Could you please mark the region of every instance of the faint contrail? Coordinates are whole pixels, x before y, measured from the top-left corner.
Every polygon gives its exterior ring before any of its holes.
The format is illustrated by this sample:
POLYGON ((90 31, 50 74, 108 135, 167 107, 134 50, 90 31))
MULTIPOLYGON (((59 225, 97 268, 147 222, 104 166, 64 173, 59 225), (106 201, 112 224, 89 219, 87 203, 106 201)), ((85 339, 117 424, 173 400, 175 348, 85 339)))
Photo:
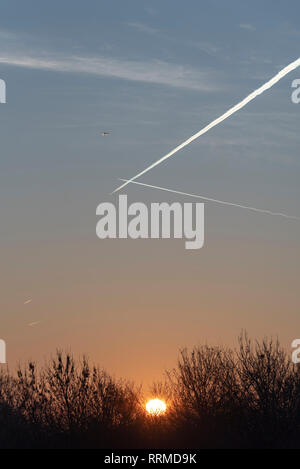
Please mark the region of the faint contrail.
POLYGON ((277 74, 271 79, 259 88, 254 91, 238 104, 231 108, 225 113, 198 132, 182 143, 167 154, 155 162, 132 178, 120 186, 116 188, 113 192, 114 193, 125 187, 128 184, 146 173, 167 159, 186 146, 199 137, 204 134, 217 125, 232 115, 239 110, 246 106, 249 102, 253 100, 259 95, 274 85, 290 72, 297 68, 300 64, 300 58, 299 58, 284 68, 277 74))
POLYGON ((32 322, 27 325, 30 327, 34 327, 42 322, 40 321, 34 321, 36 322, 32 322))
POLYGON ((239 204, 225 201, 211 198, 200 195, 193 194, 179 191, 161 187, 133 181, 124 179, 118 179, 121 181, 128 183, 136 184, 142 186, 156 189, 177 194, 196 198, 224 205, 236 207, 249 210, 260 213, 276 216, 280 216, 285 218, 292 219, 300 221, 300 217, 294 216, 279 212, 274 212, 266 209, 262 209, 244 205, 239 204))

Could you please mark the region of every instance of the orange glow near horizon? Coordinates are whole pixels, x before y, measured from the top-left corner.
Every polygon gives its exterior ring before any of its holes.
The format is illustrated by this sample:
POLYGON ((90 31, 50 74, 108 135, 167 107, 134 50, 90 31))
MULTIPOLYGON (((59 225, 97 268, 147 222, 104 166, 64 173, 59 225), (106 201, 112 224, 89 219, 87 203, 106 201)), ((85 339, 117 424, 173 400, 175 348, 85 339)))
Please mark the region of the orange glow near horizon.
POLYGON ((149 400, 146 405, 146 410, 150 415, 155 416, 159 416, 163 415, 166 411, 166 409, 167 407, 165 402, 159 399, 151 399, 153 400, 149 400))

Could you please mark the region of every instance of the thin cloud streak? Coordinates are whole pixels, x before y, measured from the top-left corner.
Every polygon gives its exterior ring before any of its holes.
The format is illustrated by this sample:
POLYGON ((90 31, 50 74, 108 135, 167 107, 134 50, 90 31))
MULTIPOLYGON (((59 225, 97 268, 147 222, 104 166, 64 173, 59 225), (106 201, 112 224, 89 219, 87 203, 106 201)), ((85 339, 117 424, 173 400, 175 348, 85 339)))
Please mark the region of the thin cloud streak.
POLYGON ((19 55, 10 54, 4 55, 3 52, 0 56, 0 64, 15 66, 39 70, 44 70, 60 72, 84 73, 106 77, 110 77, 133 81, 149 83, 201 91, 217 91, 217 86, 212 85, 212 78, 208 72, 183 65, 157 60, 152 60, 147 62, 126 60, 106 57, 59 56, 19 55))
POLYGON ((279 212, 274 212, 270 210, 266 209, 262 209, 245 205, 225 201, 217 199, 210 198, 205 196, 188 193, 152 185, 124 179, 118 179, 121 181, 125 181, 130 183, 146 187, 160 190, 185 196, 196 198, 223 205, 235 207, 252 211, 259 213, 266 214, 274 216, 280 216, 286 218, 300 221, 300 217, 294 216, 279 212))
POLYGON ((219 51, 219 47, 211 43, 203 41, 199 41, 189 40, 184 39, 170 36, 156 29, 150 27, 142 23, 134 23, 130 22, 132 23, 127 23, 127 26, 136 30, 141 33, 147 34, 153 36, 157 36, 161 40, 168 41, 189 47, 196 48, 209 55, 213 56, 219 51))
POLYGON ((254 25, 245 23, 241 23, 243 24, 239 24, 239 26, 242 30, 243 29, 250 31, 255 31, 256 29, 254 25))
POLYGON ((218 118, 213 121, 198 132, 179 145, 171 151, 139 173, 125 183, 115 189, 113 193, 117 192, 126 186, 126 185, 135 180, 163 162, 170 157, 202 135, 203 135, 238 111, 245 107, 249 103, 264 92, 272 87, 284 77, 289 73, 294 70, 300 66, 300 58, 299 58, 285 67, 272 78, 263 85, 251 93, 239 103, 231 108, 226 112, 218 118))
POLYGON ((151 27, 142 23, 136 22, 130 22, 128 23, 127 23, 129 27, 133 28, 142 33, 151 34, 149 35, 157 34, 158 32, 158 30, 151 27))

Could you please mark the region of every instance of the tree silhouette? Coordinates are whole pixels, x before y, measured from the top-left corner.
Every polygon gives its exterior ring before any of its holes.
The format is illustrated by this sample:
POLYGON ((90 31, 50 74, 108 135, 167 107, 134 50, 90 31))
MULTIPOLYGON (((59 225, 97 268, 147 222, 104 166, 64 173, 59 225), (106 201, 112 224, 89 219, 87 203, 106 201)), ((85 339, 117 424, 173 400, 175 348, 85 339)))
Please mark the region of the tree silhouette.
POLYGON ((40 368, 33 362, 18 368, 16 373, 12 373, 6 368, 0 370, 0 448, 157 448, 262 448, 298 448, 300 417, 300 373, 278 341, 271 339, 252 342, 244 332, 239 336, 237 350, 205 345, 180 351, 177 367, 165 374, 164 380, 151 386, 151 397, 163 398, 167 404, 167 411, 163 416, 148 415, 145 411, 145 398, 141 389, 126 381, 115 379, 99 367, 91 366, 86 358, 75 360, 71 353, 58 351, 53 359, 40 368))

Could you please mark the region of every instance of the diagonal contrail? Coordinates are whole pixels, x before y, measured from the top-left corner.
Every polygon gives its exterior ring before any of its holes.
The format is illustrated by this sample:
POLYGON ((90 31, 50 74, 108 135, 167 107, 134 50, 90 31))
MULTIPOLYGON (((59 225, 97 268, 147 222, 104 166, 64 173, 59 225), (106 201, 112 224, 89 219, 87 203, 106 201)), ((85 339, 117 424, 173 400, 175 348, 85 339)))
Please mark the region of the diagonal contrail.
POLYGON ((236 207, 249 210, 260 213, 276 216, 280 216, 288 219, 292 219, 300 221, 300 217, 294 216, 279 212, 274 212, 267 209, 262 209, 254 207, 239 204, 225 201, 211 198, 200 195, 193 194, 175 190, 170 189, 148 184, 133 181, 124 179, 118 179, 121 181, 138 185, 150 188, 152 188, 168 192, 186 196, 197 198, 219 204, 236 207))
POLYGON ((239 110, 246 106, 250 102, 265 91, 269 89, 289 73, 295 69, 300 65, 300 58, 291 63, 283 69, 271 79, 259 88, 254 91, 238 104, 231 108, 225 113, 198 132, 182 143, 167 154, 155 162, 132 178, 124 183, 120 186, 116 188, 113 192, 114 193, 125 187, 128 184, 146 173, 173 155, 196 139, 207 132, 211 129, 216 126, 239 110))

